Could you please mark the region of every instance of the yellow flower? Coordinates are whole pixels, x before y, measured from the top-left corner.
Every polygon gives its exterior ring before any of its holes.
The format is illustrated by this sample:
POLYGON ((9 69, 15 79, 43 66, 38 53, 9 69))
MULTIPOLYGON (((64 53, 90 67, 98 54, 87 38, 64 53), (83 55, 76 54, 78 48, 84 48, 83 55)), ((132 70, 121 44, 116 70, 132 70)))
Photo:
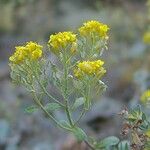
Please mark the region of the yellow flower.
POLYGON ((141 101, 143 104, 147 104, 147 102, 150 102, 150 89, 147 90, 143 93, 141 97, 141 101))
POLYGON ((19 64, 23 62, 24 60, 29 59, 29 60, 31 59, 35 60, 39 59, 42 55, 42 46, 37 44, 38 43, 33 42, 29 42, 25 45, 27 46, 17 46, 15 52, 12 56, 11 55, 9 59, 12 63, 17 64, 19 64))
POLYGON ((150 129, 148 129, 145 134, 147 136, 150 138, 150 129))
POLYGON ((26 47, 29 54, 28 54, 30 58, 35 60, 39 59, 42 55, 42 48, 44 48, 40 45, 34 42, 30 41, 31 42, 27 42, 26 47))
POLYGON ((42 50, 38 49, 32 52, 32 59, 36 60, 42 56, 42 50))
POLYGON ((16 48, 15 52, 12 56, 11 55, 9 59, 12 63, 17 64, 21 63, 25 58, 26 56, 27 58, 27 49, 23 46, 16 46, 18 47, 14 47, 16 48))
POLYGON ((92 74, 94 70, 93 70, 91 62, 87 61, 83 61, 85 62, 81 62, 77 65, 80 70, 86 74, 92 74))
POLYGON ((107 71, 102 67, 104 63, 104 62, 100 60, 96 60, 98 61, 87 61, 79 62, 77 65, 77 69, 74 70, 74 75, 78 78, 79 78, 85 75, 96 75, 100 77, 100 76, 105 75, 103 74, 107 71))
POLYGON ((77 38, 76 40, 76 35, 71 32, 59 32, 58 34, 52 35, 51 35, 49 40, 48 43, 53 49, 52 51, 55 53, 57 53, 61 50, 58 49, 64 48, 68 46, 74 44, 72 43, 76 42, 77 38))
POLYGON ((108 33, 109 27, 107 25, 97 21, 91 20, 93 21, 89 21, 83 24, 83 26, 79 28, 79 33, 80 31, 81 36, 88 36, 92 34, 96 35, 101 38, 108 38, 107 31, 108 33))
POLYGON ((150 31, 149 31, 145 33, 143 37, 143 42, 146 44, 150 44, 150 31))
POLYGON ((74 74, 76 78, 81 78, 82 76, 82 74, 80 70, 78 69, 74 69, 74 74))

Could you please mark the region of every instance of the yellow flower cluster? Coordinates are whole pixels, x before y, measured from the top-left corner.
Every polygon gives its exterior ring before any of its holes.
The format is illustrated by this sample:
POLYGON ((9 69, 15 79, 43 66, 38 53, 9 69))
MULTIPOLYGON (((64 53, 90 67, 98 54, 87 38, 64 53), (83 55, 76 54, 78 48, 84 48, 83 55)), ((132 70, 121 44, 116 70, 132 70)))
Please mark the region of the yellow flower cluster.
POLYGON ((69 45, 71 44, 71 45, 76 42, 77 38, 76 40, 76 34, 74 34, 71 32, 59 32, 58 34, 52 35, 51 35, 49 40, 48 43, 53 49, 54 54, 55 53, 59 52, 59 49, 64 48, 69 45))
POLYGON ((146 132, 146 134, 150 139, 150 130, 149 128, 146 132))
POLYGON ((94 20, 90 21, 89 21, 83 24, 83 26, 79 28, 79 31, 82 36, 90 36, 88 35, 93 34, 97 35, 102 38, 107 38, 108 36, 107 37, 107 33, 109 29, 109 27, 107 25, 97 21, 92 21, 94 20))
POLYGON ((79 78, 85 75, 96 75, 94 74, 101 76, 103 76, 106 72, 106 70, 102 67, 104 63, 103 61, 99 60, 95 61, 87 61, 79 62, 77 65, 77 69, 74 70, 74 73, 75 77, 79 78))
POLYGON ((145 103, 150 102, 150 89, 146 90, 142 95, 141 97, 141 101, 143 104, 147 104, 145 103))
POLYGON ((26 42, 28 43, 24 46, 17 46, 15 52, 9 59, 12 63, 17 64, 22 63, 24 60, 29 59, 35 60, 39 59, 42 55, 42 46, 34 42, 30 41, 31 42, 26 42))
POLYGON ((146 44, 150 44, 150 31, 148 32, 146 32, 143 37, 143 42, 146 44))

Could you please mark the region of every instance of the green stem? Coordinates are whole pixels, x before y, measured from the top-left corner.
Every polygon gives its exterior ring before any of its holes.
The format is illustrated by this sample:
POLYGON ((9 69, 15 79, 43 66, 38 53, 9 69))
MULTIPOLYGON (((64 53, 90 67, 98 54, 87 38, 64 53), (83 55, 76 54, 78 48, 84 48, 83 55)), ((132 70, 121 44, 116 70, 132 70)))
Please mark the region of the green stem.
POLYGON ((92 150, 96 150, 95 149, 89 142, 85 140, 86 141, 84 141, 87 146, 92 150))
POLYGON ((41 103, 37 96, 33 87, 32 85, 32 94, 35 102, 43 111, 49 118, 49 119, 54 121, 54 124, 55 122, 58 127, 59 125, 59 127, 70 131, 70 129, 63 126, 48 112, 41 103))
POLYGON ((61 106, 64 107, 64 105, 53 97, 54 96, 50 95, 41 82, 37 79, 37 81, 45 94, 50 98, 52 99, 61 106))
MULTIPOLYGON (((31 89, 35 103, 38 105, 49 118, 50 120, 54 121, 54 124, 55 122, 58 127, 59 125, 59 127, 69 131, 73 131, 71 129, 63 126, 48 112, 40 102, 37 96, 33 87, 32 86, 32 91, 31 89)), ((92 150, 95 150, 93 146, 87 141, 86 140, 84 141, 88 147, 92 150)))
POLYGON ((80 114, 78 118, 74 124, 75 125, 78 123, 85 114, 86 113, 86 109, 85 111, 84 107, 80 114))
POLYGON ((33 70, 35 69, 31 66, 36 79, 41 88, 46 95, 51 99, 52 99, 61 106, 64 107, 65 107, 62 103, 57 100, 51 95, 49 93, 40 81, 40 79, 38 77, 36 70, 33 70))
POLYGON ((68 67, 67 62, 66 53, 64 53, 64 63, 63 61, 64 65, 64 97, 66 109, 66 112, 68 120, 71 126, 73 126, 73 120, 72 119, 70 110, 68 102, 68 80, 67 82, 68 78, 68 67))
POLYGON ((86 89, 85 102, 86 102, 85 105, 85 109, 88 110, 89 110, 91 104, 90 97, 90 85, 91 83, 89 79, 87 82, 86 89))

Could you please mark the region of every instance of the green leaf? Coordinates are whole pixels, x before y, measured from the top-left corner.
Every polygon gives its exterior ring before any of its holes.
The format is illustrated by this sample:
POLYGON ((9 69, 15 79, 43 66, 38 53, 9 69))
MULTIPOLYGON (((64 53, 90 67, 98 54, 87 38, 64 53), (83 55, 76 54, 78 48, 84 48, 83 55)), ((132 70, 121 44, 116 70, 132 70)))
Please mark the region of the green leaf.
POLYGON ((145 150, 149 150, 150 146, 150 142, 148 141, 147 141, 144 146, 145 146, 145 150))
POLYGON ((64 127, 69 128, 67 129, 71 129, 71 128, 70 124, 66 121, 65 120, 61 120, 59 123, 64 127))
POLYGON ((62 107, 57 103, 49 103, 45 105, 44 108, 48 111, 54 111, 59 109, 60 108, 62 107))
POLYGON ((118 146, 118 150, 130 150, 129 146, 129 142, 127 141, 123 141, 119 143, 118 146))
POLYGON ((74 110, 80 106, 84 104, 85 100, 83 97, 79 97, 81 98, 77 98, 75 101, 75 102, 72 107, 72 110, 74 110))
POLYGON ((86 133, 80 128, 78 127, 74 128, 73 127, 72 131, 74 135, 77 139, 78 141, 82 141, 86 139, 87 137, 86 133))
POLYGON ((26 108, 25 111, 25 112, 30 114, 34 112, 38 111, 38 107, 36 106, 30 106, 26 108))
POLYGON ((142 116, 142 121, 146 121, 147 119, 146 115, 143 113, 142 116))
POLYGON ((111 148, 109 147, 114 146, 118 144, 119 143, 119 139, 118 138, 114 136, 109 136, 111 137, 108 137, 104 139, 98 143, 97 144, 97 148, 111 148))
POLYGON ((132 122, 136 121, 137 120, 142 120, 143 116, 143 113, 140 106, 139 105, 130 111, 127 119, 132 122))

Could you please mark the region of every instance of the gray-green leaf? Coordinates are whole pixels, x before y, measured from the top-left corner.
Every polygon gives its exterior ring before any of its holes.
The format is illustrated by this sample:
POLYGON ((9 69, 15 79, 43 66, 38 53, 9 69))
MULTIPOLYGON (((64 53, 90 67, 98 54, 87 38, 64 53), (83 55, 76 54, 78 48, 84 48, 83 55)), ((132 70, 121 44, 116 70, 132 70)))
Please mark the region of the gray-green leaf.
POLYGON ((114 136, 109 136, 111 137, 108 137, 104 139, 98 143, 97 147, 102 148, 109 148, 109 147, 117 145, 119 143, 119 139, 118 138, 114 136))
POLYGON ((71 129, 71 128, 70 124, 66 121, 65 120, 61 120, 60 123, 63 127, 65 127, 69 129, 71 129))
POLYGON ((26 108, 25 111, 25 112, 30 114, 31 113, 38 111, 38 107, 36 106, 30 106, 26 108))
POLYGON ((87 137, 86 133, 80 128, 78 127, 74 128, 73 127, 72 131, 74 135, 77 139, 78 141, 82 141, 86 139, 87 137))
POLYGON ((44 108, 48 111, 53 111, 58 110, 61 106, 57 103, 50 103, 46 104, 44 108))
POLYGON ((83 97, 78 98, 76 99, 74 104, 73 105, 72 109, 74 110, 80 106, 84 104, 85 100, 83 97))
POLYGON ((118 149, 121 150, 130 150, 129 146, 129 142, 127 141, 123 141, 118 144, 118 149))

